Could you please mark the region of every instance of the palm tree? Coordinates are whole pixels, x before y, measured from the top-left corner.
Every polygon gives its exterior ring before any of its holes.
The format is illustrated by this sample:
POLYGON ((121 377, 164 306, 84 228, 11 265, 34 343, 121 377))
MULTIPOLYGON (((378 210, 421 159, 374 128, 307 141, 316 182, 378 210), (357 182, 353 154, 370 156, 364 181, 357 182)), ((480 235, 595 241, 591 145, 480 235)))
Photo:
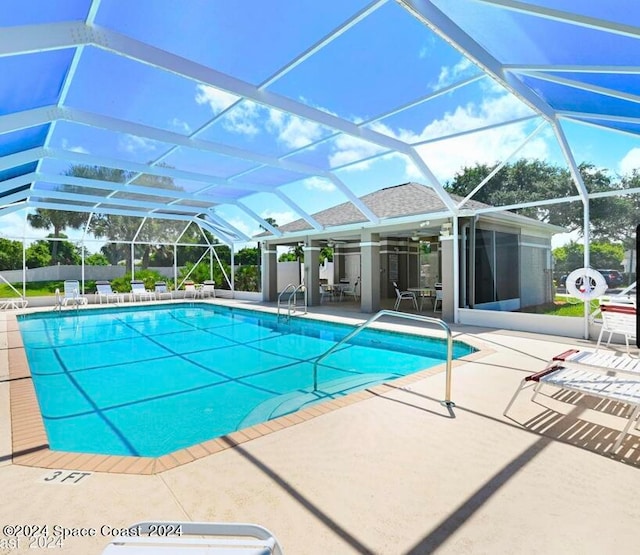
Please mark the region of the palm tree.
MULTIPOLYGON (((52 237, 59 238, 63 235, 64 230, 68 228, 77 229, 81 228, 86 222, 88 217, 86 213, 38 208, 33 214, 29 214, 27 218, 31 226, 36 229, 44 229, 48 230, 53 229, 52 237)), ((52 250, 52 264, 58 263, 58 241, 53 241, 52 250)))

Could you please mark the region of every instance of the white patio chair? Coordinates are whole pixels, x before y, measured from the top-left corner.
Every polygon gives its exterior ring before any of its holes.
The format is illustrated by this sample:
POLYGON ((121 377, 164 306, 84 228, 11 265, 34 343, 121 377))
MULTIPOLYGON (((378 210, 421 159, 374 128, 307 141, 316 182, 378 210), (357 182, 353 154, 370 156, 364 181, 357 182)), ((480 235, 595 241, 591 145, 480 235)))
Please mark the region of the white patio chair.
POLYGON ((123 296, 112 289, 111 284, 107 281, 96 281, 96 297, 101 305, 105 299, 107 304, 112 300, 117 303, 123 301, 123 296))
POLYGON ((63 296, 60 301, 62 306, 66 306, 70 303, 77 306, 80 305, 84 305, 88 304, 88 299, 80 294, 80 285, 78 280, 64 280, 64 292, 63 296))
POLYGON ((353 283, 348 285, 348 286, 341 289, 341 297, 348 296, 352 296, 356 302, 359 298, 358 288, 359 278, 357 278, 353 283))
POLYGON ((215 289, 215 281, 211 280, 205 280, 202 285, 200 289, 200 294, 201 298, 208 297, 216 298, 215 289))
POLYGON ((396 301, 394 305, 394 310, 398 312, 401 302, 404 300, 408 300, 412 302, 417 312, 419 310, 415 293, 411 291, 400 291, 400 290, 396 282, 394 280, 393 284, 396 294, 396 301))
POLYGON ((167 553, 165 554, 212 555, 283 555, 282 549, 278 541, 270 531, 259 525, 243 523, 158 522, 143 522, 132 525, 129 529, 138 532, 137 536, 120 536, 113 539, 103 551, 101 555, 111 555, 126 554, 135 555, 167 553))
POLYGON ((435 283, 434 288, 435 294, 433 302, 433 312, 442 312, 443 294, 442 287, 442 283, 435 283), (439 309, 437 308, 439 304, 439 309))
POLYGON ((622 335, 625 340, 627 352, 630 356, 630 340, 635 341, 636 337, 636 316, 637 310, 636 306, 630 303, 602 303, 600 308, 602 319, 602 326, 597 340, 596 351, 600 348, 601 340, 606 331, 609 335, 606 345, 608 347, 614 334, 622 335))
POLYGON ((154 290, 155 298, 159 300, 166 298, 172 299, 173 297, 172 291, 168 287, 166 282, 162 281, 157 281, 154 286, 154 290))
POLYGON ((132 301, 139 300, 155 300, 155 292, 147 290, 143 281, 139 280, 131 280, 131 291, 130 295, 132 301))
POLYGON ((185 281, 184 284, 184 298, 192 298, 194 299, 198 297, 199 291, 196 285, 193 281, 185 281))

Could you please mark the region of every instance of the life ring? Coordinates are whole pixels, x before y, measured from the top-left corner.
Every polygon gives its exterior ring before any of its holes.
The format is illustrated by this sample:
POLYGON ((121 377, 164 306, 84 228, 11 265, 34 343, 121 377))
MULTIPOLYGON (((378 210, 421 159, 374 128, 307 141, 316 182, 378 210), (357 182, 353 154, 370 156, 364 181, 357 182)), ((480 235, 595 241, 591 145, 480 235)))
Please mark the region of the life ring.
POLYGON ((608 286, 603 276, 596 270, 589 268, 582 268, 575 270, 568 275, 566 279, 566 289, 568 294, 585 301, 594 299, 601 296, 607 291, 608 286), (588 279, 588 284, 583 283, 586 275, 588 279))

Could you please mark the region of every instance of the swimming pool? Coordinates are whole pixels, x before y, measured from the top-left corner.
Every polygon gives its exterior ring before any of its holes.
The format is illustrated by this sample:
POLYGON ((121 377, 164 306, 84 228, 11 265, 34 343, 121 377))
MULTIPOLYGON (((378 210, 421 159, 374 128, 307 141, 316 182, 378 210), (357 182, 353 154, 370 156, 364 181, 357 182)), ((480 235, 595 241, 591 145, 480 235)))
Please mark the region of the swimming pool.
MULTIPOLYGON (((317 392, 313 388, 313 362, 354 328, 350 326, 292 318, 289 323, 277 321, 276 315, 234 308, 192 303, 20 315, 19 324, 49 442, 51 449, 75 452, 143 456, 160 456, 286 414, 310 405, 440 364, 447 358, 445 341, 376 330, 365 330, 319 364, 317 392)), ((454 359, 474 351, 468 345, 454 341, 454 359)))

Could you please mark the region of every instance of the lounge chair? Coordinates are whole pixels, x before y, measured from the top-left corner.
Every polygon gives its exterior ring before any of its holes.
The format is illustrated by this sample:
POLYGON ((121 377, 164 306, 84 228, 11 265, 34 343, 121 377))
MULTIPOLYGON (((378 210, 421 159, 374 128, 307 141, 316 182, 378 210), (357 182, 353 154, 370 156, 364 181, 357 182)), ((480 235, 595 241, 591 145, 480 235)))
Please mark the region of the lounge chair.
POLYGON ((640 415, 640 359, 610 353, 574 350, 569 350, 557 356, 541 371, 528 376, 522 380, 504 411, 505 416, 522 390, 528 385, 534 385, 533 401, 544 384, 630 405, 632 410, 624 429, 615 442, 612 452, 617 450, 632 424, 640 415))
POLYGON ((155 298, 159 300, 166 298, 172 299, 173 295, 172 291, 168 289, 167 283, 163 281, 159 281, 155 283, 154 292, 155 298))
POLYGON ((23 297, 16 297, 14 298, 8 298, 0 299, 0 310, 19 309, 25 309, 28 305, 28 300, 23 297))
POLYGON ((398 311, 402 300, 408 300, 412 302, 417 312, 419 310, 416 297, 415 292, 411 291, 400 291, 400 290, 396 282, 392 282, 394 289, 396 293, 396 301, 394 305, 394 310, 398 311))
POLYGON ((216 298, 215 289, 215 281, 211 280, 205 280, 202 285, 200 289, 200 294, 202 298, 207 297, 211 297, 216 298))
POLYGON ((243 555, 283 555, 282 548, 272 533, 264 527, 253 524, 241 523, 152 522, 141 522, 133 525, 127 529, 138 532, 137 536, 130 535, 115 537, 103 551, 103 555, 158 553, 176 554, 243 555))
POLYGON ((146 289, 143 281, 139 280, 131 280, 131 291, 130 296, 132 301, 139 300, 155 300, 155 292, 146 289))
POLYGON ((184 282, 184 298, 192 298, 194 299, 198 297, 199 291, 193 281, 188 281, 184 282))
POLYGON ((107 281, 96 281, 96 297, 101 305, 105 299, 107 304, 112 300, 116 303, 124 301, 123 295, 114 291, 113 290, 110 283, 107 281))
POLYGON ((80 305, 84 305, 88 304, 88 299, 80 294, 80 285, 78 280, 64 280, 64 294, 60 300, 61 306, 66 306, 70 303, 76 306, 80 305))
POLYGON ((600 347, 601 342, 604 333, 608 331, 609 335, 606 345, 608 347, 614 334, 624 335, 627 351, 630 356, 630 339, 635 341, 636 337, 636 318, 637 310, 634 304, 627 303, 606 303, 600 305, 600 309, 602 318, 602 327, 597 342, 596 352, 600 347))

